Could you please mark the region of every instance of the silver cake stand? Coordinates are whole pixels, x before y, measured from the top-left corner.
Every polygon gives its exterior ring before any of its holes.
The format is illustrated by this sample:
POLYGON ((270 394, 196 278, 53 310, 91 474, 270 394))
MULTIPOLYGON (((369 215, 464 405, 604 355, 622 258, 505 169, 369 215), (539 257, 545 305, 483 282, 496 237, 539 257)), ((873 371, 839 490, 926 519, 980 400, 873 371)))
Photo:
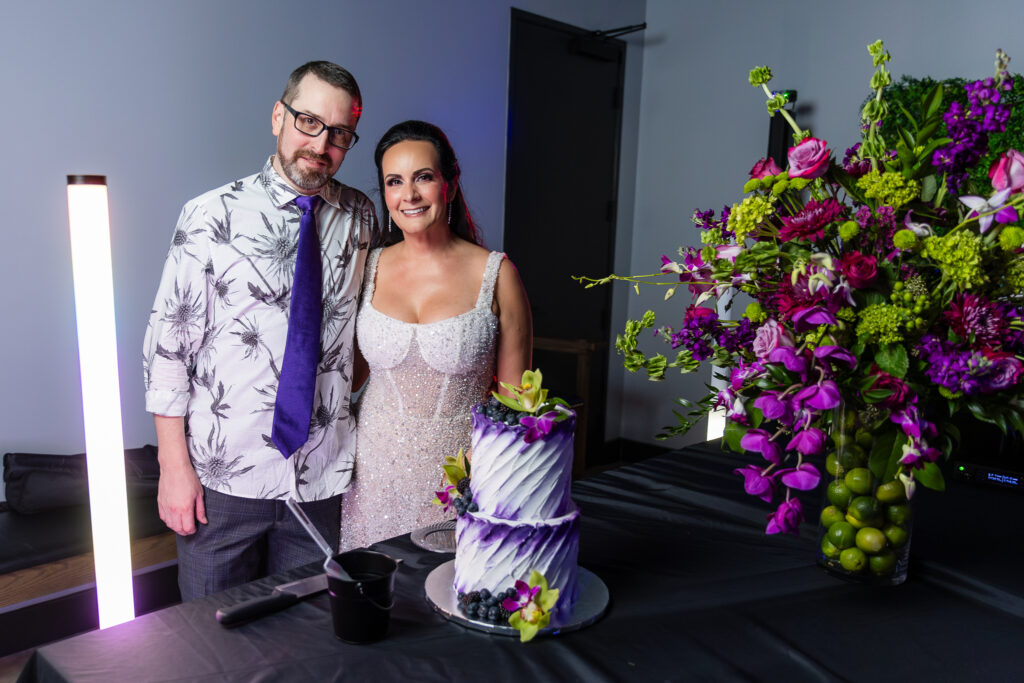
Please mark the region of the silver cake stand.
MULTIPOLYGON (((548 626, 537 632, 541 635, 556 635, 581 629, 593 623, 603 615, 609 603, 609 592, 603 581, 587 569, 579 567, 577 576, 579 593, 577 601, 571 612, 566 613, 555 607, 548 626)), ((506 624, 497 624, 468 618, 459 611, 456 594, 453 589, 454 571, 454 560, 450 560, 434 569, 427 577, 425 583, 426 598, 434 610, 449 620, 468 628, 492 634, 519 637, 519 631, 506 624)))

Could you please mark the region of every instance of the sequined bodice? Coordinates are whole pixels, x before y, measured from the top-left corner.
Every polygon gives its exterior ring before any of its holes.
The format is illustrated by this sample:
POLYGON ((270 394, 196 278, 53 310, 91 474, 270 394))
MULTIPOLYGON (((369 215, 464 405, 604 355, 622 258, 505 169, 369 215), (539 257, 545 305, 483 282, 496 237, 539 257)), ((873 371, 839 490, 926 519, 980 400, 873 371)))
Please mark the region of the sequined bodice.
POLYGON ((503 253, 490 253, 474 308, 460 315, 426 324, 407 323, 382 314, 372 306, 379 249, 369 254, 356 331, 359 346, 370 367, 370 380, 359 402, 356 459, 351 489, 343 495, 342 528, 342 551, 360 547, 451 518, 452 512, 430 502, 441 486, 443 459, 471 446, 471 407, 486 397, 494 375, 498 320, 492 311, 493 292, 503 253))
POLYGON ((475 307, 457 316, 425 324, 410 323, 392 318, 377 311, 372 304, 376 271, 380 250, 375 250, 368 257, 365 282, 356 330, 359 346, 370 367, 370 381, 363 399, 368 403, 389 405, 396 413, 427 419, 445 418, 468 413, 471 406, 485 397, 493 376, 498 320, 492 310, 493 289, 503 254, 494 251, 489 255, 475 307))

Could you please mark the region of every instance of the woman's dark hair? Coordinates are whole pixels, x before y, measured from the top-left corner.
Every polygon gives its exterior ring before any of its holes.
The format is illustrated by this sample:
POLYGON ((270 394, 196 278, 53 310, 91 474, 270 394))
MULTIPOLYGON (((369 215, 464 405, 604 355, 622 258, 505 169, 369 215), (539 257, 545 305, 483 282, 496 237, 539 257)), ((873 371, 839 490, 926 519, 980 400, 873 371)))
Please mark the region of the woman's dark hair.
MULTIPOLYGON (((437 151, 442 176, 449 186, 459 188, 452 200, 450 228, 454 234, 475 244, 482 245, 482 241, 469 212, 463 190, 460 185, 460 171, 458 161, 450 143, 443 131, 435 125, 423 121, 409 120, 392 126, 382 137, 375 148, 374 158, 378 174, 378 183, 382 206, 381 223, 387 222, 388 210, 385 199, 385 192, 382 167, 382 159, 386 151, 396 144, 406 141, 429 141, 437 151)), ((389 234, 384 235, 384 244, 393 244, 402 240, 403 236, 398 227, 393 227, 389 234)))

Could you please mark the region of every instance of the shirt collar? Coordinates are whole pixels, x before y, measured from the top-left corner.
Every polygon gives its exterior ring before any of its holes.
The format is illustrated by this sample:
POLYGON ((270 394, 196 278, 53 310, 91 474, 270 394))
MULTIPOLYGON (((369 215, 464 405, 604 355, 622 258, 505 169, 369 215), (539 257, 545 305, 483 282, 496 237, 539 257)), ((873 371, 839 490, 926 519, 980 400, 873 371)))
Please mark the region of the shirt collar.
MULTIPOLYGON (((273 165, 274 156, 270 155, 259 174, 259 181, 267 193, 271 201, 277 208, 281 209, 296 199, 300 194, 284 179, 279 175, 273 165)), ((341 184, 332 177, 320 190, 318 194, 324 201, 336 209, 340 209, 341 184)))

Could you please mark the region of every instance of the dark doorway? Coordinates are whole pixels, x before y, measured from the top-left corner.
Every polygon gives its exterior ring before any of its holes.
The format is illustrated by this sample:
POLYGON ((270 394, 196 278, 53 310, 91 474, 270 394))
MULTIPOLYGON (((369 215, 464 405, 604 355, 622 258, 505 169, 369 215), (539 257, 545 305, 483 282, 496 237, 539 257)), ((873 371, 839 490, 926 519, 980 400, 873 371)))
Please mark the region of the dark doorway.
POLYGON ((577 432, 576 474, 603 460, 607 387, 607 363, 612 288, 604 287, 586 290, 571 279, 571 275, 603 275, 613 271, 622 99, 626 45, 623 41, 595 36, 592 32, 512 8, 504 243, 504 248, 518 268, 532 303, 535 339, 533 365, 541 369, 552 394, 582 401, 577 432))

